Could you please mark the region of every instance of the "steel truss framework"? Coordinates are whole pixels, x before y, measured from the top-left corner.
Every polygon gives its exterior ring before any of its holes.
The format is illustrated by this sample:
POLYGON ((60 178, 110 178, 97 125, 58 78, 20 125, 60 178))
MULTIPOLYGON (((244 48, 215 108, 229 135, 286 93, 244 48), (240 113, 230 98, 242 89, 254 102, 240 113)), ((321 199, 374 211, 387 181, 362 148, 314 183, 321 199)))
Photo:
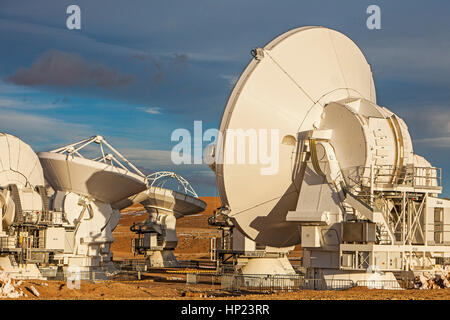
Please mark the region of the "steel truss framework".
POLYGON ((442 240, 445 231, 443 222, 437 220, 435 212, 439 209, 428 203, 431 197, 435 197, 441 191, 440 168, 409 168, 407 178, 401 180, 401 184, 396 181, 385 182, 382 176, 391 172, 394 168, 365 168, 356 170, 352 174, 347 176, 347 180, 353 182, 350 189, 357 194, 359 199, 383 215, 387 228, 386 232, 394 237, 377 237, 376 243, 368 244, 340 244, 340 269, 353 270, 366 270, 367 266, 377 265, 376 256, 380 254, 385 255, 386 266, 378 266, 385 270, 416 270, 425 269, 437 264, 450 263, 450 246, 442 240), (349 254, 353 256, 351 266, 342 264, 342 255, 349 254), (391 264, 393 257, 398 258, 399 264, 391 264))
MULTIPOLYGON (((181 191, 188 195, 191 195, 197 198, 199 197, 193 188, 187 180, 174 172, 166 171, 155 172, 147 176, 116 149, 103 137, 99 135, 96 135, 89 138, 52 150, 51 152, 65 154, 72 157, 77 156, 81 158, 87 158, 81 152, 83 149, 87 149, 89 145, 96 144, 99 146, 100 155, 96 154, 93 158, 89 158, 89 160, 106 163, 112 166, 116 165, 121 168, 129 172, 135 173, 143 178, 148 187, 158 187, 163 188, 166 183, 170 180, 177 181, 177 191, 181 191)), ((92 150, 85 151, 85 154, 89 152, 92 153, 92 150)))

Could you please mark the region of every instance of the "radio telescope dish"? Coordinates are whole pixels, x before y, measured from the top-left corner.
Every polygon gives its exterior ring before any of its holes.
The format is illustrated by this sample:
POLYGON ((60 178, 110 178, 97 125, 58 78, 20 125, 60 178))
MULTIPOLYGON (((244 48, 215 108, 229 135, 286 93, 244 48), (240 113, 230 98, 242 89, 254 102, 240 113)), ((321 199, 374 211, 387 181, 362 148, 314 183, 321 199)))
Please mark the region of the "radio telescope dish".
POLYGON ((30 146, 18 138, 14 136, 4 133, 0 133, 0 186, 6 186, 12 184, 35 187, 44 185, 44 178, 43 171, 37 156, 30 146))
POLYGON ((177 245, 178 241, 176 230, 176 223, 178 218, 202 212, 206 207, 206 203, 200 200, 188 181, 175 173, 166 171, 152 173, 147 177, 148 189, 120 202, 119 206, 128 206, 135 203, 139 203, 144 206, 148 214, 148 218, 143 223, 133 224, 130 230, 138 234, 138 238, 133 239, 132 245, 132 249, 135 254, 144 254, 148 265, 152 267, 175 267, 180 266, 173 252, 177 245), (149 242, 151 238, 160 247, 151 247, 149 242), (169 188, 174 181, 177 191, 169 188))
POLYGON ((287 32, 274 39, 263 48, 259 48, 252 51, 254 58, 243 72, 233 90, 225 108, 220 126, 223 142, 217 145, 215 168, 219 193, 223 204, 230 209, 229 216, 244 234, 259 243, 276 247, 284 247, 294 245, 300 242, 297 223, 285 221, 288 211, 296 209, 300 185, 295 181, 296 159, 296 143, 299 132, 315 129, 320 121, 324 106, 329 102, 352 98, 362 98, 376 104, 375 90, 371 69, 364 56, 356 44, 347 37, 339 32, 322 27, 302 27, 287 32), (229 157, 237 154, 236 144, 227 143, 227 134, 234 130, 241 130, 245 132, 267 130, 267 136, 271 137, 271 132, 278 132, 277 141, 264 142, 266 146, 275 143, 279 143, 279 152, 274 172, 270 174, 261 174, 261 169, 267 168, 268 164, 240 163, 228 162, 229 157))
MULTIPOLYGON (((115 203, 132 195, 140 192, 146 189, 146 182, 145 175, 116 150, 101 136, 94 136, 90 138, 49 152, 40 152, 38 155, 45 173, 45 177, 54 190, 68 191, 96 199, 106 203, 115 203), (80 151, 93 143, 97 143, 100 147, 101 155, 92 159, 85 158, 80 151), (107 146, 113 152, 106 155, 105 150, 107 146)), ((114 209, 123 209, 120 207, 115 207, 113 204, 114 209)))
POLYGON ((136 203, 140 203, 150 210, 157 211, 163 213, 172 213, 178 218, 185 216, 199 213, 205 210, 206 206, 205 202, 199 199, 197 194, 187 180, 175 173, 166 171, 156 172, 148 176, 147 175, 148 189, 114 204, 120 207, 127 207, 136 203), (170 181, 174 181, 178 190, 173 190, 165 187, 170 181))

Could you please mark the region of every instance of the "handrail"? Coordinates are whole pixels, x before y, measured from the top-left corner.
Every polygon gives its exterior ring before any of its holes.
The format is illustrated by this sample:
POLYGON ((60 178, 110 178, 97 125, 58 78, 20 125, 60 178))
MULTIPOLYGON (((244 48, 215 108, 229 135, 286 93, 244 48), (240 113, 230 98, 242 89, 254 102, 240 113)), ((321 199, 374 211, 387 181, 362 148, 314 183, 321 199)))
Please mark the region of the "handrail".
MULTIPOLYGON (((397 180, 402 182, 400 182, 395 185, 402 186, 406 186, 430 188, 440 188, 442 185, 442 169, 435 167, 422 167, 411 166, 407 167, 403 167, 402 177, 397 180)), ((371 167, 362 166, 358 166, 347 170, 346 179, 351 188, 362 187, 369 187, 371 176, 370 177, 371 167)), ((389 178, 392 177, 393 173, 398 167, 391 165, 379 165, 377 166, 373 166, 373 181, 375 186, 384 185, 393 185, 389 178)))

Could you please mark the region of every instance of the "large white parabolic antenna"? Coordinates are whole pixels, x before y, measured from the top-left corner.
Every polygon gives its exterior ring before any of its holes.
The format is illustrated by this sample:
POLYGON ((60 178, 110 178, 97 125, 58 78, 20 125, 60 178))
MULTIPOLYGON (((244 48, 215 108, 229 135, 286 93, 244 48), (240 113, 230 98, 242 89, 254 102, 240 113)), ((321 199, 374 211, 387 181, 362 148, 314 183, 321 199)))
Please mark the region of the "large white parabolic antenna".
POLYGON ((160 171, 147 176, 148 189, 121 201, 119 206, 127 206, 137 203, 143 205, 149 214, 147 219, 144 223, 133 224, 130 230, 138 234, 138 238, 133 239, 132 245, 132 249, 135 254, 144 254, 147 259, 148 265, 152 267, 175 267, 179 265, 173 252, 178 242, 176 231, 176 222, 178 218, 202 212, 206 207, 206 203, 198 198, 196 193, 189 183, 182 177, 175 173, 166 171, 160 171), (175 182, 178 191, 169 188, 168 182, 175 182))
POLYGON ((38 158, 36 154, 29 145, 25 143, 17 137, 4 133, 0 133, 0 186, 6 186, 12 184, 35 187, 36 186, 44 186, 44 178, 42 168, 38 158))
POLYGON ((148 189, 127 198, 115 204, 116 206, 127 207, 139 202, 147 208, 159 211, 163 213, 167 213, 174 214, 176 218, 199 213, 205 210, 206 206, 205 202, 198 198, 198 196, 187 180, 180 176, 172 172, 164 171, 156 172, 148 176, 148 189), (165 183, 169 180, 175 180, 177 183, 178 191, 167 188, 165 183))
MULTIPOLYGON (((138 170, 114 149, 100 136, 95 136, 71 145, 48 152, 39 152, 38 155, 44 169, 46 179, 51 186, 55 190, 67 191, 94 198, 103 202, 112 204, 146 189, 145 175, 138 170), (100 144, 101 148, 102 156, 91 160, 86 158, 79 153, 80 149, 84 148, 91 143, 95 143, 100 144), (102 144, 106 144, 117 155, 109 154, 105 154, 102 144), (126 163, 128 167, 122 164, 118 158, 126 163)), ((112 205, 115 209, 123 209, 123 207, 116 207, 112 205)))
POLYGON ((362 98, 376 104, 375 91, 371 69, 364 56, 356 44, 342 33, 322 27, 302 27, 287 32, 279 36, 262 48, 253 50, 254 58, 241 75, 230 96, 225 109, 220 126, 223 142, 216 151, 216 172, 218 189, 223 204, 231 208, 229 215, 239 229, 256 242, 274 247, 285 247, 301 242, 297 223, 285 221, 288 211, 295 210, 299 195, 299 185, 295 181, 296 161, 296 140, 299 132, 316 129, 320 122, 324 106, 331 101, 337 101, 349 98, 362 98), (234 130, 257 130, 267 130, 269 138, 271 130, 278 130, 279 156, 278 170, 273 174, 261 174, 261 169, 267 168, 267 164, 239 163, 227 162, 228 157, 238 154, 237 144, 226 143, 230 131, 234 130), (218 159, 224 159, 222 164, 218 159))

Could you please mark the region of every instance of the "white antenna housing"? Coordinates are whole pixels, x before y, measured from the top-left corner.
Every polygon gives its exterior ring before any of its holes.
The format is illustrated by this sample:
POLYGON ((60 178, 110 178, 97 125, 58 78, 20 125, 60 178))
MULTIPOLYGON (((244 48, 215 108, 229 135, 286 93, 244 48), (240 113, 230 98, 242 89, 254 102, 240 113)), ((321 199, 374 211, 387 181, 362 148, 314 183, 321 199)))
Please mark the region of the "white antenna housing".
POLYGON ((221 139, 213 150, 209 146, 205 153, 216 158, 210 167, 215 171, 219 193, 224 207, 223 214, 227 215, 238 231, 254 242, 253 246, 266 246, 265 252, 237 252, 238 257, 250 259, 248 270, 242 269, 242 273, 252 273, 266 262, 277 269, 277 265, 263 254, 278 247, 281 254, 301 243, 303 250, 303 264, 310 276, 364 280, 374 267, 386 272, 385 279, 394 279, 393 272, 401 271, 422 270, 450 262, 450 229, 439 226, 450 224, 450 200, 436 198, 442 190, 440 169, 432 167, 428 161, 414 153, 410 134, 404 121, 388 109, 377 105, 371 68, 357 45, 342 33, 322 27, 304 27, 291 30, 277 37, 264 47, 252 51, 253 58, 238 80, 227 102, 220 126, 221 139), (244 153, 248 158, 253 150, 249 136, 270 151, 269 144, 278 147, 278 170, 272 174, 260 174, 267 164, 263 162, 243 162, 229 161, 244 153), (275 131, 279 134, 270 141, 261 136, 250 136, 261 131, 275 131), (251 260, 258 253, 262 258, 251 260))

